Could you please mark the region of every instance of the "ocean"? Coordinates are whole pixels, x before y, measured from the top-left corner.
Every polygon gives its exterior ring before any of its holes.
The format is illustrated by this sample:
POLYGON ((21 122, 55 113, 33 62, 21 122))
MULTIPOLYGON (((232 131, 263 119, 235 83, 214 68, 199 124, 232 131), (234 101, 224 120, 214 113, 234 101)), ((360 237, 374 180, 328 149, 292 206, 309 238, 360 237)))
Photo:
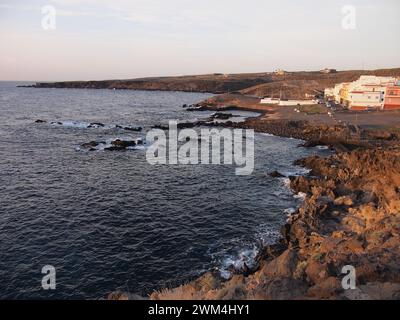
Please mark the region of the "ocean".
MULTIPOLYGON (((313 154, 325 155, 328 151, 315 148, 308 149, 297 147, 302 141, 256 133, 255 138, 255 170, 250 176, 236 176, 233 165, 151 165, 145 160, 146 147, 123 151, 87 151, 80 148, 81 144, 91 141, 144 138, 153 125, 167 124, 169 120, 190 121, 203 119, 211 115, 211 111, 186 112, 182 105, 199 102, 212 95, 196 93, 116 90, 53 89, 16 88, 17 83, 0 82, 0 263, 0 299, 100 299, 116 289, 145 296, 154 290, 178 285, 191 280, 209 270, 215 270, 228 278, 232 267, 239 267, 245 263, 251 266, 258 251, 263 245, 275 242, 279 237, 279 229, 286 220, 288 212, 299 205, 301 198, 293 195, 285 179, 269 177, 268 172, 276 170, 287 175, 305 174, 305 170, 292 165, 294 160, 313 154), (50 264, 56 269, 56 290, 42 289, 42 267, 50 264), (115 125, 144 128, 141 132, 123 130, 115 125), (88 128, 87 123, 105 123, 105 127, 88 128), (34 123, 38 119, 44 120, 48 123, 34 123)), ((243 118, 255 115, 248 112, 230 111, 243 118)))

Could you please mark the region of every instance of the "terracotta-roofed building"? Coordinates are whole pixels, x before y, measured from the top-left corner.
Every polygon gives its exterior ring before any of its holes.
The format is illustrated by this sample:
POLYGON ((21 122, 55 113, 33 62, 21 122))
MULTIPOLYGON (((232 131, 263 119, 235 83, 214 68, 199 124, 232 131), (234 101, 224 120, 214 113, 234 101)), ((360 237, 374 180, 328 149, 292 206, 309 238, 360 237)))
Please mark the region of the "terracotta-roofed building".
POLYGON ((348 83, 342 83, 338 84, 333 88, 325 90, 326 96, 327 99, 331 99, 331 95, 333 94, 335 101, 353 110, 382 109, 389 109, 400 108, 399 93, 398 88, 400 88, 398 79, 391 77, 361 76, 358 80, 348 83), (391 94, 386 94, 389 89, 391 90, 391 94))

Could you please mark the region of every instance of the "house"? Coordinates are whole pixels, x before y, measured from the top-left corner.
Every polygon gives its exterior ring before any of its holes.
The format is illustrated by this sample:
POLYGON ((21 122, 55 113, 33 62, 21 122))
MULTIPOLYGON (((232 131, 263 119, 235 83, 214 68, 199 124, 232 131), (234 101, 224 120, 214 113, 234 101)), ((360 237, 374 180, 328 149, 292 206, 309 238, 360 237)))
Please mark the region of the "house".
POLYGON ((328 100, 334 100, 335 94, 334 88, 326 88, 324 91, 324 97, 328 100))
POLYGON ((335 85, 335 87, 333 89, 334 99, 336 103, 341 103, 341 93, 343 88, 349 84, 347 83, 342 83, 335 85))
POLYGON ((343 83, 339 90, 339 97, 338 102, 343 105, 348 106, 349 104, 349 92, 350 84, 352 83, 343 83))
POLYGON ((290 106, 305 105, 310 105, 319 103, 315 100, 290 100, 280 99, 270 98, 269 97, 261 99, 260 103, 263 104, 273 104, 281 106, 290 106))
POLYGON ((325 68, 321 70, 320 69, 320 73, 327 74, 333 73, 337 73, 337 70, 335 69, 325 68))
POLYGON ((384 98, 384 94, 379 91, 350 91, 349 94, 347 105, 351 110, 365 110, 373 108, 381 108, 383 103, 384 98))
MULTIPOLYGON (((336 84, 334 88, 329 88, 325 89, 325 97, 330 100, 333 97, 336 102, 354 110, 364 110, 372 108, 379 109, 384 108, 386 93, 388 88, 396 87, 398 80, 392 77, 361 76, 357 81, 336 84)), ((398 103, 397 98, 397 90, 394 90, 394 96, 389 98, 393 99, 388 101, 388 108, 393 108, 398 103)))
POLYGON ((285 75, 287 73, 285 71, 281 69, 278 69, 274 71, 275 74, 281 76, 285 75))
POLYGON ((346 104, 350 109, 357 110, 364 110, 373 108, 376 109, 382 109, 384 105, 384 102, 386 91, 387 86, 393 85, 396 83, 396 79, 392 77, 363 76, 362 76, 356 81, 350 83, 349 88, 348 99, 346 100, 346 104))
POLYGON ((388 86, 386 89, 386 96, 385 94, 383 109, 387 110, 388 109, 400 109, 400 81, 398 81, 396 86, 388 86))

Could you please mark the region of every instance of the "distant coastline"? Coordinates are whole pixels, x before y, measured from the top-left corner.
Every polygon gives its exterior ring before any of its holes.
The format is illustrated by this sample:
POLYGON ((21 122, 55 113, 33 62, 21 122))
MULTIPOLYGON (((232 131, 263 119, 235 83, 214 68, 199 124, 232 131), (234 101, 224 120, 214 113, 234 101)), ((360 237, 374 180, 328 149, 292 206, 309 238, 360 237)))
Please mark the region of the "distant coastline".
POLYGON ((237 74, 223 74, 219 73, 204 75, 196 75, 169 77, 155 77, 119 80, 81 81, 39 82, 27 87, 42 88, 63 88, 86 89, 108 89, 147 90, 198 92, 219 94, 224 93, 240 93, 248 95, 264 96, 272 93, 279 96, 281 89, 285 95, 289 97, 296 97, 300 94, 300 98, 304 98, 304 93, 312 93, 316 90, 322 90, 339 82, 352 81, 363 75, 391 76, 400 74, 400 68, 393 68, 389 69, 339 71, 327 74, 325 70, 317 71, 279 72, 247 73, 237 74))

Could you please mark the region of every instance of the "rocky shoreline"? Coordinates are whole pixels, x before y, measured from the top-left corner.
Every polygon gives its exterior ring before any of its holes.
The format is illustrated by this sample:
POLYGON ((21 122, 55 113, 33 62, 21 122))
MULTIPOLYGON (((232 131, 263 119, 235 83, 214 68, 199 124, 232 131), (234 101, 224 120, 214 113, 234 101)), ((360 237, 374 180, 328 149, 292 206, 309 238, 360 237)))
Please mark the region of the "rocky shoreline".
MULTIPOLYGON (((209 272, 194 281, 176 288, 162 290, 151 294, 150 299, 160 300, 167 299, 400 299, 400 148, 398 144, 398 137, 390 133, 377 133, 366 131, 355 133, 348 127, 322 127, 303 123, 294 123, 262 121, 258 119, 248 121, 238 126, 253 128, 258 131, 299 138, 309 142, 328 144, 338 151, 327 159, 314 156, 296 161, 296 164, 312 170, 307 176, 290 177, 290 187, 295 192, 301 192, 306 195, 303 204, 290 217, 287 224, 282 227, 282 238, 279 243, 264 248, 258 257, 258 266, 256 270, 235 275, 229 280, 225 281, 217 274, 209 272), (353 266, 356 271, 356 290, 344 290, 341 284, 342 268, 347 265, 353 266)), ((124 294, 115 294, 110 298, 127 298, 124 294)))
MULTIPOLYGON (((307 176, 289 177, 291 190, 305 195, 304 202, 290 217, 281 230, 282 238, 278 243, 264 247, 257 257, 257 267, 252 270, 241 270, 225 281, 217 272, 208 272, 191 282, 175 288, 153 292, 149 298, 154 300, 187 299, 349 299, 400 299, 400 153, 399 136, 394 132, 367 130, 351 125, 340 125, 312 124, 306 121, 284 120, 270 120, 261 116, 238 123, 226 122, 217 125, 245 129, 304 140, 302 147, 328 146, 337 152, 328 158, 313 156, 298 160, 294 163, 311 170, 307 176), (344 291, 341 284, 343 267, 349 265, 355 267, 357 289, 344 291)), ((122 292, 112 292, 108 299, 136 299, 140 297, 122 292)), ((271 176, 280 178, 280 172, 271 172, 271 176)))

